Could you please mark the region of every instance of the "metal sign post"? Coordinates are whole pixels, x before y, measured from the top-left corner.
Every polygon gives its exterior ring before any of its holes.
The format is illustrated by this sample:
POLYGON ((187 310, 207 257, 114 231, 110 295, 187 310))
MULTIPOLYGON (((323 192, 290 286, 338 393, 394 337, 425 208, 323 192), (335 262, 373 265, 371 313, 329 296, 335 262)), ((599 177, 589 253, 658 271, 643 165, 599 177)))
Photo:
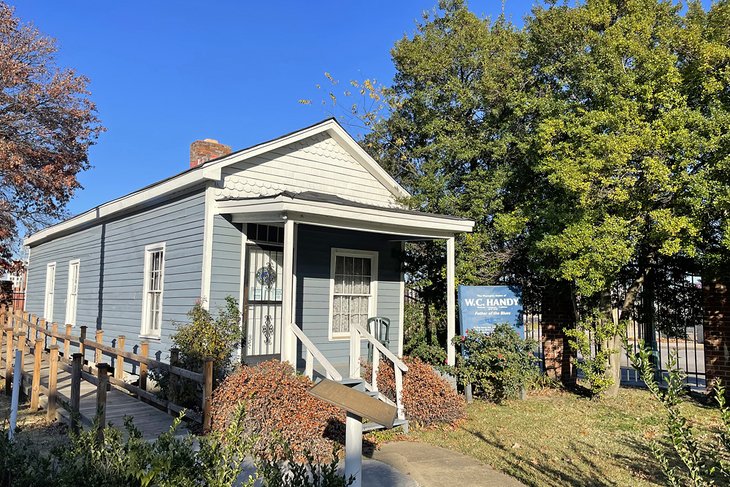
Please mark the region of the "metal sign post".
POLYGON ((362 417, 356 415, 348 411, 346 417, 346 437, 345 460, 345 479, 354 478, 353 487, 361 487, 362 453, 362 417))
POLYGON ((389 428, 393 428, 397 415, 396 408, 355 389, 330 380, 324 379, 311 388, 308 392, 317 398, 346 410, 347 414, 346 421, 345 479, 354 478, 353 487, 362 487, 362 419, 365 418, 389 428))
POLYGON ((8 437, 12 440, 14 436, 17 422, 17 417, 19 405, 19 398, 21 378, 21 368, 22 354, 21 350, 16 350, 12 391, 10 418, 10 426, 8 432, 8 437))

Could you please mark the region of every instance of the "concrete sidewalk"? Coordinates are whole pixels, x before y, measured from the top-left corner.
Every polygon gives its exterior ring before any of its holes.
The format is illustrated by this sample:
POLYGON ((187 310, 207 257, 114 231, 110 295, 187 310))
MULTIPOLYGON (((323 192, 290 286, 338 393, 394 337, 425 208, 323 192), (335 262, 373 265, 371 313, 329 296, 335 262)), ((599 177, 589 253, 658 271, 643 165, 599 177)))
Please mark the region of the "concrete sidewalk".
POLYGON ((406 475, 423 487, 440 487, 444 485, 458 485, 474 487, 525 487, 522 483, 513 478, 495 470, 471 457, 446 449, 418 442, 393 442, 384 444, 380 449, 374 452, 372 459, 391 466, 401 473, 406 475))

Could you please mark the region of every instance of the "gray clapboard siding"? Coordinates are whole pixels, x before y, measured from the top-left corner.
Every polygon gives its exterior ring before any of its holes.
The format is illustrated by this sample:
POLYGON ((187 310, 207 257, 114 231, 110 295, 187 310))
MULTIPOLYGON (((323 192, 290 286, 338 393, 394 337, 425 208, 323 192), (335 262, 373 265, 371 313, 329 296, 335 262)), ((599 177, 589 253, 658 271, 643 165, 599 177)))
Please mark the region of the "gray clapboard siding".
POLYGON ((65 323, 66 311, 69 261, 80 258, 80 270, 77 303, 77 322, 95 328, 98 314, 100 241, 101 227, 93 227, 32 248, 28 272, 26 309, 32 313, 42 317, 44 309, 46 274, 46 265, 51 262, 56 262, 56 279, 53 318, 57 323, 65 323))
POLYGON ((232 223, 222 215, 214 215, 213 227, 212 260, 211 272, 210 305, 211 312, 215 313, 218 308, 224 306, 226 296, 233 296, 238 303, 240 296, 242 234, 241 225, 232 223))
POLYGON ((162 332, 159 340, 150 339, 150 353, 166 358, 171 344, 169 337, 174 331, 173 321, 184 322, 188 311, 200 296, 201 285, 205 204, 203 187, 193 191, 181 194, 155 206, 116 218, 87 229, 34 246, 31 250, 29 273, 27 310, 38 315, 43 315, 45 292, 45 270, 48 262, 57 261, 54 314, 55 321, 62 322, 65 317, 66 293, 68 282, 68 261, 77 258, 81 259, 77 316, 77 324, 104 329, 104 341, 108 343, 119 335, 126 335, 129 348, 139 343, 142 313, 144 258, 146 245, 165 242, 165 251, 162 332))
POLYGON ((390 342, 390 350, 397 354, 398 350, 398 336, 402 325, 399 321, 400 301, 400 265, 398 253, 401 246, 400 242, 390 242, 391 236, 371 233, 340 230, 299 224, 297 244, 297 298, 296 321, 312 341, 336 368, 346 371, 349 361, 349 340, 329 340, 330 269, 332 248, 378 251, 377 315, 391 319, 390 342))

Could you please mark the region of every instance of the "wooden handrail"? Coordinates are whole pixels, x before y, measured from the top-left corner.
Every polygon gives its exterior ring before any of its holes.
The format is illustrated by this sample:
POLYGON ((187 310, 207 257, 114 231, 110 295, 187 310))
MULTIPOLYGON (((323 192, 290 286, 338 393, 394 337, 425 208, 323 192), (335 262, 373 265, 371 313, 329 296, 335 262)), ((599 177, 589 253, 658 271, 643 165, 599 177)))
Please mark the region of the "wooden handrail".
POLYGON ((292 322, 291 328, 296 337, 301 341, 304 346, 323 367, 332 380, 336 380, 337 381, 342 380, 342 376, 311 341, 298 325, 292 322))
MULTIPOLYGON (((83 341, 85 350, 99 350, 113 356, 121 356, 133 362, 143 363, 151 368, 167 370, 179 376, 190 380, 199 384, 203 384, 204 380, 203 374, 178 367, 128 351, 124 351, 92 340, 87 339, 83 341)), ((24 319, 17 316, 15 317, 30 329, 41 332, 48 336, 70 341, 71 344, 79 345, 81 341, 80 337, 64 334, 66 333, 54 333, 29 320, 24 319)))
MULTIPOLYGON (((86 338, 86 326, 80 326, 81 336, 70 335, 71 325, 66 326, 64 332, 59 332, 57 323, 48 323, 27 312, 21 313, 5 306, 0 306, 0 337, 8 336, 6 356, 11 356, 14 348, 14 338, 17 338, 17 347, 24 355, 31 349, 34 356, 34 368, 32 389, 31 406, 37 408, 39 393, 45 393, 54 403, 48 410, 49 417, 55 414, 55 405, 56 387, 55 380, 49 377, 49 388, 40 385, 40 365, 49 336, 54 343, 59 339, 64 341, 64 356, 60 357, 57 343, 50 344, 48 356, 55 362, 49 366, 49 373, 54 376, 59 368, 71 373, 71 393, 72 429, 79 427, 74 419, 78 414, 80 381, 84 380, 94 385, 99 385, 99 378, 92 373, 93 369, 84 365, 83 351, 92 349, 97 367, 102 366, 108 369, 109 365, 100 363, 103 355, 110 355, 119 368, 123 367, 125 359, 139 366, 139 387, 123 381, 124 374, 119 374, 119 378, 107 375, 105 380, 114 387, 135 394, 139 397, 175 413, 186 410, 186 416, 209 427, 211 422, 211 410, 210 405, 213 382, 213 359, 206 359, 205 373, 198 373, 148 357, 148 343, 143 341, 140 345, 140 355, 124 350, 124 339, 120 335, 118 345, 114 347, 86 338), (205 397, 203 405, 203 414, 188 410, 167 400, 160 399, 154 394, 146 390, 147 368, 163 369, 169 371, 172 377, 182 377, 203 386, 205 397), (81 353, 74 354, 74 360, 69 360, 70 344, 74 344, 81 353)), ((12 376, 12 372, 23 374, 21 361, 21 371, 12 371, 12 365, 6 366, 6 380, 12 376)), ((100 331, 96 331, 95 336, 99 341, 103 336, 100 331)), ((13 362, 6 360, 9 365, 13 362)))
POLYGON ((350 326, 355 328, 360 334, 360 335, 366 339, 385 356, 397 367, 404 372, 407 372, 408 368, 406 364, 400 360, 397 356, 371 334, 361 326, 357 324, 351 324, 350 326))

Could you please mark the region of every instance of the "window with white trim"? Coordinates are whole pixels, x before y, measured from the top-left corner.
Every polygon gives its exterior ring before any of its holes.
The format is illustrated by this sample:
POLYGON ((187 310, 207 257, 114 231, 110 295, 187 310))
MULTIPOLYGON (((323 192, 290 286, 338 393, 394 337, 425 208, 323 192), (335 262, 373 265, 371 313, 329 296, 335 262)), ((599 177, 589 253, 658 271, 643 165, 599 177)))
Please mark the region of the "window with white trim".
POLYGON ((46 280, 45 287, 44 315, 43 317, 49 322, 53 321, 53 314, 55 295, 55 285, 56 263, 52 262, 47 264, 46 280))
POLYGON ((368 318, 373 315, 375 304, 377 273, 377 253, 373 252, 333 249, 331 267, 331 293, 330 334, 331 338, 344 338, 349 337, 350 325, 356 323, 366 328, 368 318))
POLYGON ((66 308, 66 318, 65 323, 67 324, 76 325, 76 314, 78 298, 78 290, 80 267, 80 259, 76 259, 69 261, 68 280, 66 308))
POLYGON ((160 336, 162 317, 162 305, 164 285, 164 261, 165 243, 146 246, 145 251, 144 286, 143 311, 141 335, 145 336, 158 337, 160 336))

